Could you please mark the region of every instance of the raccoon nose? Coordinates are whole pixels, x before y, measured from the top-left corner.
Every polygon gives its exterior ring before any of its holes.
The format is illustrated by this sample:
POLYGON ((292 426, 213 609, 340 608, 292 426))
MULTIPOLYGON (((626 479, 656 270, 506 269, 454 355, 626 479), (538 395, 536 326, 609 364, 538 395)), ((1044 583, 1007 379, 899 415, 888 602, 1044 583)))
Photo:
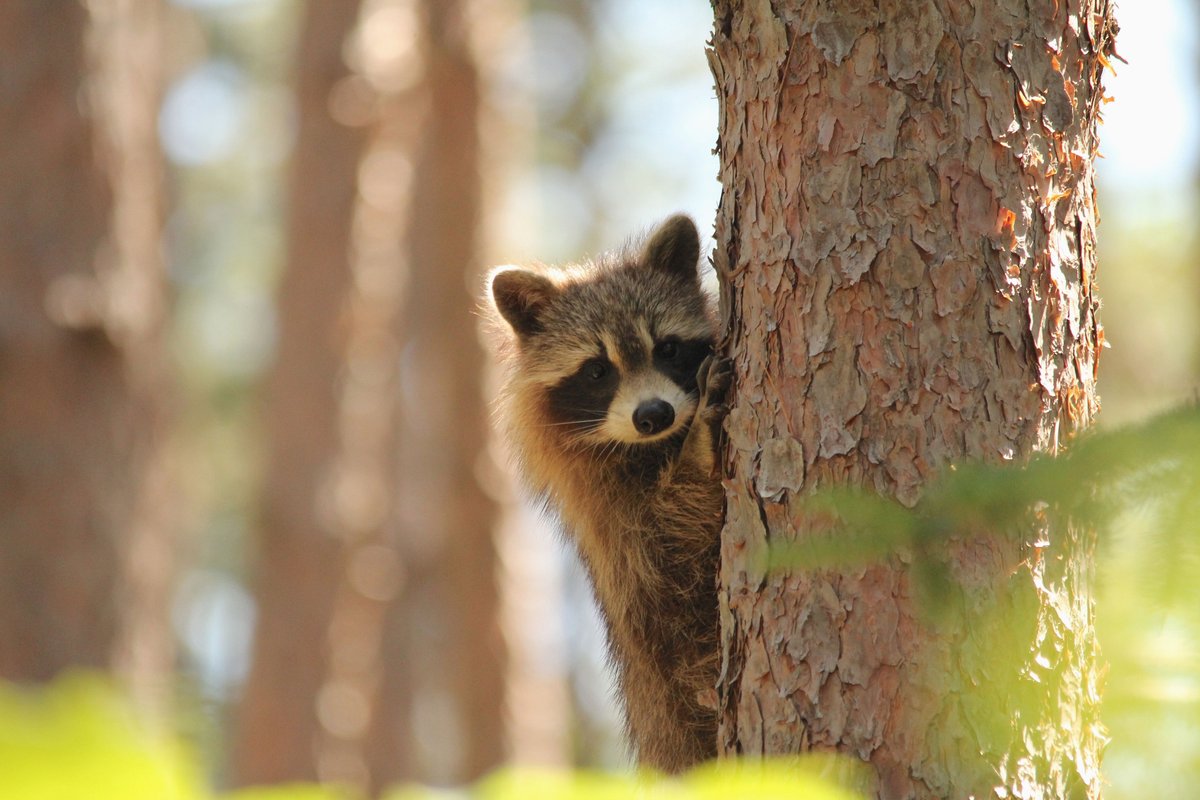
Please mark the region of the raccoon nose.
POLYGON ((634 412, 633 419, 634 425, 641 434, 649 436, 663 431, 673 423, 675 417, 674 410, 671 404, 661 399, 654 399, 640 404, 634 412))

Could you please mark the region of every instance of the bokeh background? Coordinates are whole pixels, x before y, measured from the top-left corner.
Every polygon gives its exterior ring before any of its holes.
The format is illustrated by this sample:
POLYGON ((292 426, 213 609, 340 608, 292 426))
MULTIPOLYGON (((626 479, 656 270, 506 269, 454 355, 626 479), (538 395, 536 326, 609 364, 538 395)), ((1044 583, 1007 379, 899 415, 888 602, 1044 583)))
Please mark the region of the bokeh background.
MULTIPOLYGON (((522 499, 482 405, 496 381, 474 308, 482 274, 491 264, 581 260, 682 209, 710 232, 719 193, 714 145, 718 111, 704 52, 712 12, 700 0, 128 0, 47 3, 86 9, 76 40, 30 10, 0 12, 0 41, 64 39, 49 57, 31 47, 4 49, 0 77, 39 95, 73 89, 27 77, 75 68, 89 97, 83 128, 111 186, 110 234, 96 233, 98 267, 49 262, 42 283, 23 277, 16 254, 0 260, 0 317, 34 302, 73 338, 66 350, 40 350, 38 364, 112 346, 117 390, 79 380, 47 403, 40 442, 66 436, 132 499, 77 535, 48 535, 39 514, 0 513, 0 599, 14 611, 0 616, 0 678, 33 686, 83 666, 113 675, 143 723, 180 737, 195 751, 211 786, 300 781, 346 782, 374 790, 401 781, 459 786, 503 764, 627 768, 598 622, 581 569, 544 519, 522 499), (85 425, 132 431, 81 443, 67 417, 82 412, 85 425), (133 397, 109 420, 121 391, 133 397)), ((1108 350, 1101 362, 1102 427, 1128 424, 1195 399, 1200 375, 1200 244, 1196 226, 1200 167, 1200 7, 1192 0, 1129 0, 1118 7, 1120 33, 1100 143, 1100 286, 1108 350)), ((1106 762, 1111 798, 1186 797, 1200 782, 1200 609, 1161 603, 1137 567, 1150 517, 1131 510, 1102 551, 1099 624, 1110 666, 1105 713, 1113 739, 1106 762)), ((0 192, 0 214, 12 238, 54 235, 25 225, 33 202, 60 203, 65 224, 82 198, 69 191, 38 202, 34 151, 62 146, 40 104, 2 103, 7 169, 25 176, 0 192)), ((76 490, 69 471, 25 469, 17 448, 33 414, 10 398, 0 406, 0 461, 14 471, 2 502, 77 505, 113 491, 76 490)), ((0 345, 18 349, 23 329, 0 318, 0 345)))

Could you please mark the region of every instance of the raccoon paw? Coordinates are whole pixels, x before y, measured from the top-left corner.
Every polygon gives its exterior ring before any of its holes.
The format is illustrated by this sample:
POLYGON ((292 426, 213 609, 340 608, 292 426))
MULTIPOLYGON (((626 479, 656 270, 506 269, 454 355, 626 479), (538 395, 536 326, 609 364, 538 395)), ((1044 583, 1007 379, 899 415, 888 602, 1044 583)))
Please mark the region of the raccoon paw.
POLYGON ((723 421, 729 412, 729 407, 724 403, 705 407, 701 414, 702 420, 710 424, 715 425, 723 421))
POLYGON ((721 421, 728 414, 728 406, 723 403, 732 383, 733 371, 732 360, 719 356, 708 356, 698 370, 697 381, 700 392, 700 402, 698 406, 698 415, 706 422, 713 423, 721 421))

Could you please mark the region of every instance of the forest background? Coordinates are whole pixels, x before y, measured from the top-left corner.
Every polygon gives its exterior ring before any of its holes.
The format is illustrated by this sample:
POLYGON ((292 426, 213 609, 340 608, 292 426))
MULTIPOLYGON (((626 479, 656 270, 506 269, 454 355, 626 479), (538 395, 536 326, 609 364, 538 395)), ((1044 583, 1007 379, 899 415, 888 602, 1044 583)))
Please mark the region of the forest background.
MULTIPOLYGON (((483 270, 491 264, 576 260, 606 248, 682 209, 709 232, 719 192, 713 153, 718 110, 704 53, 712 18, 707 3, 666 0, 467 2, 469 64, 422 22, 416 0, 324 3, 326 43, 305 28, 312 5, 292 0, 176 0, 156 6, 150 63, 162 76, 144 159, 161 159, 163 325, 158 331, 164 369, 149 385, 156 394, 154 526, 162 559, 141 565, 161 583, 162 624, 132 635, 145 658, 71 659, 31 667, 19 658, 0 659, 0 676, 27 687, 0 695, 0 753, 26 752, 30 731, 74 737, 97 699, 70 667, 100 667, 113 675, 138 727, 170 731, 189 745, 212 787, 299 780, 343 782, 374 788, 405 781, 457 786, 504 764, 626 768, 597 619, 580 569, 536 512, 523 505, 479 404, 493 382, 470 307, 483 270), (271 505, 292 497, 287 469, 306 458, 300 439, 336 468, 318 479, 294 540, 271 505), (455 124, 479 127, 476 184, 461 197, 438 193, 455 178, 430 141, 458 142, 455 124), (288 347, 329 388, 328 441, 297 408, 313 399, 286 376, 288 347), (308 218, 327 223, 340 210, 347 248, 321 269, 326 229, 306 230, 288 214, 326 191, 335 198, 308 218), (314 104, 351 137, 305 138, 305 75, 333 72, 314 104), (444 253, 456 236, 473 244, 452 269, 423 270, 412 254, 444 253), (326 321, 340 345, 331 357, 311 358, 326 321), (306 290, 332 320, 293 305, 306 290), (49 695, 33 700, 28 685, 55 679, 49 695), (419 245, 419 233, 435 228, 449 232, 419 245), (462 312, 439 314, 439 297, 462 312)), ((1100 141, 1100 282, 1107 351, 1100 363, 1101 427, 1129 425, 1195 398, 1200 373, 1200 244, 1195 223, 1200 185, 1200 10, 1191 0, 1144 0, 1119 7, 1120 35, 1100 141)), ((1144 562, 1154 516, 1134 507, 1114 522, 1102 553, 1099 627, 1110 668, 1104 714, 1113 740, 1104 762, 1111 798, 1184 796, 1200 777, 1200 614, 1187 591, 1165 602, 1144 562)), ((0 599, 14 608, 43 604, 94 631, 98 610, 75 594, 58 603, 31 594, 0 571, 0 599)), ((140 4, 92 2, 93 48, 147 40, 97 24, 140 4)), ((36 551, 48 566, 74 557, 49 540, 36 551)), ((128 537, 123 562, 137 562, 146 542, 128 537)), ((20 128, 23 109, 5 106, 5 127, 20 128)), ((63 403, 84 406, 96 398, 83 386, 63 403)), ((106 758, 98 740, 76 767, 106 758)))

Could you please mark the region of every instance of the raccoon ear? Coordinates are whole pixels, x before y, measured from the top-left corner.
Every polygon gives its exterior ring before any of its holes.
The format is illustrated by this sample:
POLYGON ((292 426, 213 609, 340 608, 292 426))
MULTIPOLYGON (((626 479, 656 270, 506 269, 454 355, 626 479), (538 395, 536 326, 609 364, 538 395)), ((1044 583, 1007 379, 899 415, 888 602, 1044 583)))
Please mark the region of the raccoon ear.
POLYGON ((688 278, 695 278, 698 274, 698 264, 700 253, 699 235, 694 222, 686 215, 679 214, 671 217, 661 224, 650 238, 645 248, 643 259, 646 266, 688 278))
POLYGON ((512 268, 503 268, 492 276, 491 293, 497 309, 517 334, 522 337, 528 337, 540 331, 542 327, 540 318, 548 305, 559 293, 558 288, 545 277, 527 270, 512 268))

